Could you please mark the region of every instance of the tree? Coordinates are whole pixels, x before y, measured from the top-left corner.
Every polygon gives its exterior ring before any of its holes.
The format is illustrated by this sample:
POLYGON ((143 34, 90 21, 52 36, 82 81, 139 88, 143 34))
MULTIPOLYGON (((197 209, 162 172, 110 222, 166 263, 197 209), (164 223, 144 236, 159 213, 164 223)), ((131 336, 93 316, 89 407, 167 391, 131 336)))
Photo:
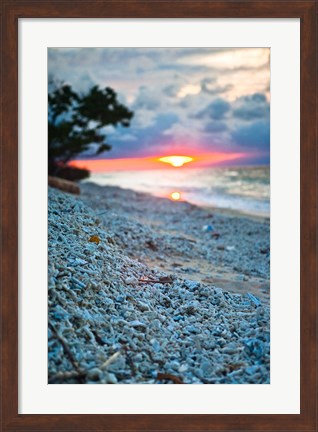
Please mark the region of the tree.
POLYGON ((49 86, 48 105, 48 162, 49 174, 61 176, 68 166, 67 163, 77 155, 88 150, 94 150, 95 156, 111 149, 110 145, 106 140, 106 136, 102 129, 106 126, 119 126, 128 127, 133 116, 133 112, 122 104, 118 102, 116 92, 112 89, 108 87, 101 89, 97 86, 92 87, 86 94, 79 94, 74 91, 70 85, 51 82, 49 86))

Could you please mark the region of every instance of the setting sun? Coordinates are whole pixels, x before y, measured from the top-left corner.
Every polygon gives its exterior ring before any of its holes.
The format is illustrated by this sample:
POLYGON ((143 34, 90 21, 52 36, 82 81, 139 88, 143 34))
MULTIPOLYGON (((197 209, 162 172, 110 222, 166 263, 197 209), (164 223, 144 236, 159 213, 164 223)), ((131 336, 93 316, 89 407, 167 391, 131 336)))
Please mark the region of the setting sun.
POLYGON ((172 192, 174 193, 170 193, 172 194, 170 195, 173 200, 177 200, 176 201, 181 199, 181 193, 179 192, 172 192))
POLYGON ((160 158, 158 160, 165 163, 168 163, 175 167, 180 167, 184 165, 186 163, 193 161, 193 158, 188 156, 168 156, 160 158))

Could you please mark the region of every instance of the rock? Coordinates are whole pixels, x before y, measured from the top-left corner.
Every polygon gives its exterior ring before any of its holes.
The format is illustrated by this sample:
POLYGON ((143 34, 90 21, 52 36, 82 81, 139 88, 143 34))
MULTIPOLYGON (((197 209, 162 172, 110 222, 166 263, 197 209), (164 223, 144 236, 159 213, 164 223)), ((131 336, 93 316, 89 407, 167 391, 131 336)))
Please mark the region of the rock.
MULTIPOLYGON (((48 227, 49 242, 48 279, 49 321, 64 340, 80 366, 88 375, 85 383, 154 383, 154 373, 167 371, 181 377, 185 383, 261 383, 269 382, 269 308, 265 298, 259 308, 247 295, 233 294, 213 285, 218 275, 223 277, 236 266, 238 274, 248 274, 252 285, 255 278, 266 285, 268 294, 269 284, 265 277, 269 267, 267 258, 257 252, 264 243, 259 237, 268 233, 261 224, 240 219, 223 217, 222 231, 228 244, 237 246, 237 253, 218 253, 209 235, 195 243, 189 239, 198 238, 201 225, 197 226, 201 211, 194 207, 190 219, 186 206, 178 216, 180 225, 173 226, 170 208, 163 212, 157 198, 139 195, 132 199, 129 191, 108 187, 100 190, 83 183, 87 202, 96 198, 97 211, 90 208, 81 199, 49 188, 48 227), (168 233, 170 228, 186 233, 189 238, 176 239, 175 231, 172 236, 163 232, 160 238, 160 253, 164 260, 162 269, 154 269, 139 261, 147 262, 152 250, 145 248, 145 239, 157 239, 147 224, 136 221, 135 216, 145 219, 149 215, 141 213, 138 206, 141 202, 155 214, 156 208, 168 233), (182 271, 176 267, 171 274, 161 270, 171 268, 169 262, 179 262, 181 256, 176 254, 182 253, 182 265, 201 271, 196 276, 200 281, 202 269, 197 264, 199 257, 203 266, 208 263, 213 273, 206 283, 184 279, 182 271), (253 238, 245 236, 247 225, 253 225, 253 238), (99 237, 101 243, 95 244, 87 241, 93 234, 99 237), (116 246, 108 242, 108 237, 116 239, 116 246), (102 222, 96 226, 97 215, 102 222), (237 366, 233 369, 229 366, 234 362, 237 366), (117 198, 111 192, 116 190, 117 198), (131 360, 134 366, 133 374, 131 360)), ((63 353, 63 348, 53 331, 49 328, 48 341, 49 379, 58 373, 70 370, 70 361, 63 353)), ((220 218, 216 215, 213 222, 216 227, 220 226, 220 218)), ((64 379, 63 383, 74 383, 75 380, 64 379)))
POLYGON ((84 285, 86 284, 80 281, 76 278, 75 277, 71 277, 70 280, 74 284, 78 287, 81 288, 85 288, 86 285, 84 285))
POLYGON ((185 327, 185 331, 187 331, 191 333, 196 334, 200 333, 200 330, 196 327, 192 325, 187 326, 185 327))
POLYGON ((113 373, 106 373, 105 377, 106 383, 111 384, 117 384, 118 382, 116 375, 113 373))
POLYGON ((133 358, 133 361, 137 363, 138 363, 142 362, 143 358, 143 355, 140 353, 136 354, 133 358))
POLYGON ((204 225, 202 229, 203 232, 210 232, 214 231, 214 227, 211 225, 204 225))
POLYGON ((140 310, 144 312, 145 311, 149 311, 149 307, 146 303, 140 302, 138 302, 137 305, 140 310))
POLYGON ((183 364, 179 366, 178 372, 181 373, 186 372, 188 369, 188 365, 184 364, 183 364))
POLYGON ((238 346, 234 343, 230 343, 222 349, 222 353, 231 355, 239 353, 238 352, 238 346))
POLYGON ((73 267, 80 265, 83 265, 88 264, 88 261, 78 258, 74 259, 72 259, 69 261, 69 265, 73 267))
POLYGON ((178 371, 180 365, 178 361, 172 361, 166 364, 166 366, 167 369, 170 369, 174 371, 178 371))
POLYGON ((253 375, 258 371, 260 367, 257 365, 253 365, 255 366, 250 366, 245 369, 246 373, 249 375, 253 375))
POLYGON ((264 353, 264 343, 258 339, 253 338, 251 339, 246 339, 242 342, 244 343, 247 350, 250 354, 255 356, 258 359, 262 357, 264 353))
POLYGON ((250 300, 256 307, 261 306, 261 302, 260 301, 257 297, 250 293, 247 293, 247 295, 250 300))
POLYGON ((128 285, 136 285, 138 284, 138 280, 134 277, 128 277, 125 279, 125 283, 128 285))
POLYGON ((136 320, 135 320, 131 322, 130 321, 129 325, 137 330, 141 331, 146 329, 147 327, 148 326, 144 323, 140 321, 136 320))
POLYGON ((263 254, 269 254, 270 250, 270 248, 269 247, 265 247, 265 248, 260 249, 260 253, 263 254))
POLYGON ((200 286, 200 282, 196 281, 189 280, 185 280, 185 285, 189 290, 194 291, 194 290, 199 288, 200 286))
POLYGON ((101 378, 103 374, 103 373, 100 369, 96 368, 92 368, 94 369, 90 369, 87 374, 87 379, 91 381, 99 381, 101 378))
POLYGON ((161 350, 161 346, 159 342, 157 342, 159 341, 155 339, 151 339, 150 344, 151 342, 152 348, 155 350, 153 351, 160 352, 161 350))
POLYGON ((161 321, 158 319, 154 319, 151 324, 152 324, 152 327, 157 330, 160 330, 161 328, 161 321))
POLYGON ((213 365, 211 361, 206 359, 203 359, 200 366, 199 370, 199 374, 204 377, 209 377, 213 372, 213 365))

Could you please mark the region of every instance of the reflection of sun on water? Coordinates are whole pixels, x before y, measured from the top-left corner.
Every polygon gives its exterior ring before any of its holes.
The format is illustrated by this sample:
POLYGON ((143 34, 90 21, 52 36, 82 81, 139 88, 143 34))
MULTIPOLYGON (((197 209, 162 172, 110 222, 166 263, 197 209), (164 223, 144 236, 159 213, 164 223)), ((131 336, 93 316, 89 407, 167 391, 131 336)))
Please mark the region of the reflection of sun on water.
POLYGON ((193 161, 193 158, 188 156, 177 156, 173 155, 175 156, 168 156, 157 159, 161 162, 168 163, 175 167, 180 167, 184 165, 186 163, 193 161))
POLYGON ((181 193, 179 192, 173 192, 172 194, 171 192, 171 196, 170 194, 171 199, 176 201, 181 199, 181 193))

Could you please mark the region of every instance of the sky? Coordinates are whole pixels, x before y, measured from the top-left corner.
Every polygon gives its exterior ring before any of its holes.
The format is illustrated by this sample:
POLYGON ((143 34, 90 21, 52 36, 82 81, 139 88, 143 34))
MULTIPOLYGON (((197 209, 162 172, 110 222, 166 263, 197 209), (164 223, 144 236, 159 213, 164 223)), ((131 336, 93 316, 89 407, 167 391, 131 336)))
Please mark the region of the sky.
POLYGON ((222 164, 222 157, 215 159, 213 155, 224 155, 224 163, 243 164, 268 164, 270 147, 270 48, 50 48, 48 52, 48 72, 51 77, 71 84, 75 90, 84 92, 94 85, 111 87, 117 92, 119 100, 135 112, 130 128, 118 127, 106 127, 104 131, 113 149, 99 158, 115 159, 136 158, 152 161, 154 157, 169 155, 182 155, 197 156, 202 161, 204 157, 212 163, 222 164))

